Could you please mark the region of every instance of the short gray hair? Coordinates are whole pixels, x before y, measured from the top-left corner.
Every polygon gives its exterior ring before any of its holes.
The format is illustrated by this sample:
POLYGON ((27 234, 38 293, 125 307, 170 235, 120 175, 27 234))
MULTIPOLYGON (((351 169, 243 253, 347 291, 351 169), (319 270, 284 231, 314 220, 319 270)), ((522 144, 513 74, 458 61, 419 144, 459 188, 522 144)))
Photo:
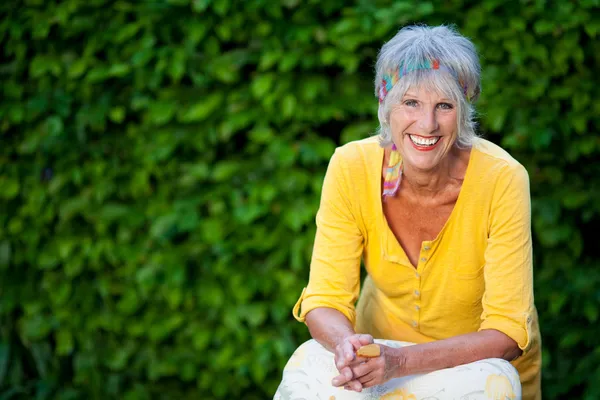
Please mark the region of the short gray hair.
POLYGON ((421 87, 439 92, 453 100, 457 105, 457 145, 461 147, 470 147, 477 136, 476 130, 474 103, 479 96, 481 88, 480 77, 481 69, 476 49, 471 41, 457 32, 455 28, 445 25, 434 27, 415 25, 402 28, 391 40, 384 44, 379 53, 376 65, 375 94, 379 98, 383 77, 401 66, 422 66, 437 60, 444 70, 451 70, 452 74, 417 68, 401 77, 385 97, 379 108, 378 116, 380 124, 378 131, 381 146, 385 147, 392 144, 392 137, 389 121, 389 116, 392 106, 399 103, 410 87, 421 87))

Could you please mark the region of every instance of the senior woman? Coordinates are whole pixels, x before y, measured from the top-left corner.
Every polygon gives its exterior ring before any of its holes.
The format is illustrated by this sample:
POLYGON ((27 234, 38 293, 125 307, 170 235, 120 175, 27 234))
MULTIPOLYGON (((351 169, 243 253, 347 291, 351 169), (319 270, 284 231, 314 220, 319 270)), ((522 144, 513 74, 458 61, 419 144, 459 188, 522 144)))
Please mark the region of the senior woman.
POLYGON ((541 342, 532 290, 532 253, 528 172, 503 149, 475 135, 473 105, 480 91, 480 67, 474 44, 450 27, 411 26, 402 29, 381 49, 376 66, 375 92, 379 99, 379 136, 342 145, 331 158, 324 182, 308 284, 294 308, 294 316, 307 325, 313 339, 299 347, 286 366, 275 398, 370 399, 444 399, 509 398, 540 399, 541 342), (358 348, 375 341, 380 347, 380 356, 368 358, 356 355, 358 348), (361 257, 367 272, 359 298, 361 257))

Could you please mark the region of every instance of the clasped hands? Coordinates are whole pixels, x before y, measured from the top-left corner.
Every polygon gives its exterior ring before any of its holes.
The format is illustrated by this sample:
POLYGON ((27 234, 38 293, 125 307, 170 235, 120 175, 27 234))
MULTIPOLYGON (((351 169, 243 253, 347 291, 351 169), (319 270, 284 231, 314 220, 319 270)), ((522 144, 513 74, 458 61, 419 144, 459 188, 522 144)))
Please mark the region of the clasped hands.
POLYGON ((338 343, 334 350, 335 358, 334 356, 335 364, 340 374, 332 379, 332 385, 338 387, 342 386, 347 390, 361 392, 363 389, 379 385, 393 378, 398 377, 401 364, 401 349, 392 348, 384 345, 379 344, 381 351, 380 357, 366 358, 356 356, 356 351, 361 347, 369 344, 374 343, 373 336, 366 334, 354 334, 347 337, 338 343))

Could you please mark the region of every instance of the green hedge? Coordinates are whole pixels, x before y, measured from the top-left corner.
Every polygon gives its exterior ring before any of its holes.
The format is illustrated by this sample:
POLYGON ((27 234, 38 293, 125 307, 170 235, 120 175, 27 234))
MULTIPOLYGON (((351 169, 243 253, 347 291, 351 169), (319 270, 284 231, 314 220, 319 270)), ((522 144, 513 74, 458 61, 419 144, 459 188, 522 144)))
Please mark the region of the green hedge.
POLYGON ((600 155, 600 103, 597 99, 600 44, 599 0, 551 1, 287 0, 147 0, 11 0, 0 3, 1 96, 0 101, 0 399, 269 398, 275 391, 284 364, 295 347, 309 336, 304 326, 291 319, 291 308, 306 281, 320 187, 327 162, 336 145, 372 134, 375 128, 377 101, 372 93, 373 67, 378 48, 406 23, 453 23, 477 44, 483 63, 483 95, 479 105, 482 133, 510 151, 527 166, 532 181, 536 292, 544 343, 544 398, 600 398, 599 249, 596 229, 600 220, 600 165, 592 161, 600 155))

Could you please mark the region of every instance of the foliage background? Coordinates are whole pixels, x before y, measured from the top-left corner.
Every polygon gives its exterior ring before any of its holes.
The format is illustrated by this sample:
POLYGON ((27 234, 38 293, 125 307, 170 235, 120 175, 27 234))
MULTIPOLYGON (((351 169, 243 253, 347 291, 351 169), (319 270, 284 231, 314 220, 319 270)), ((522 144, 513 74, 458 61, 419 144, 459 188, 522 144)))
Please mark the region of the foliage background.
POLYGON ((0 399, 224 398, 264 399, 273 395, 288 356, 308 335, 306 328, 292 319, 291 308, 306 281, 320 187, 327 162, 336 145, 369 135, 374 131, 377 102, 372 92, 373 67, 378 48, 402 26, 409 23, 453 23, 477 44, 483 63, 483 95, 479 104, 482 134, 505 147, 528 168, 532 184, 536 293, 544 342, 544 398, 600 399, 600 253, 597 236, 600 219, 600 151, 598 86, 600 13, 598 0, 565 1, 269 0, 5 0, 0 5, 1 86, 0 112, 0 399))

